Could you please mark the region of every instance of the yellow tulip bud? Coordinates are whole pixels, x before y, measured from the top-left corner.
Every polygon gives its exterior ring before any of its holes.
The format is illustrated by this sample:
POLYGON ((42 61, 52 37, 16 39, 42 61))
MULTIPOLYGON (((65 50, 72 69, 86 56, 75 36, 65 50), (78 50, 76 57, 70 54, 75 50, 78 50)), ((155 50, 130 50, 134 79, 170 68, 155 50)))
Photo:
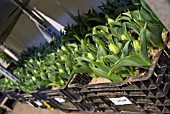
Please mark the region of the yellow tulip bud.
POLYGON ((59 73, 64 73, 63 69, 59 69, 59 73))
POLYGON ((33 63, 33 59, 30 59, 29 62, 32 63, 33 63))
POLYGON ((78 51, 78 48, 76 47, 75 46, 74 51, 78 51))
POLYGON ((60 56, 61 60, 65 60, 65 57, 64 56, 60 56))
POLYGON ((37 61, 37 65, 40 65, 40 63, 41 62, 37 61))
POLYGON ((67 50, 65 46, 61 46, 61 49, 66 52, 67 50))
POLYGON ((140 42, 138 40, 134 40, 133 43, 133 44, 135 51, 140 51, 140 42))
POLYGON ((120 50, 115 44, 111 43, 108 45, 108 46, 111 52, 112 51, 114 54, 118 54, 120 51, 120 50))
POLYGON ((92 54, 90 53, 88 53, 88 57, 92 60, 94 60, 94 58, 92 54))
POLYGON ((126 36, 128 35, 122 34, 121 37, 122 40, 128 40, 130 39, 126 36))
POLYGON ((9 82, 7 78, 5 78, 5 82, 8 83, 9 82))
POLYGON ((35 70, 32 71, 35 73, 37 73, 37 71, 35 70))
POLYGON ((61 50, 59 49, 57 49, 57 52, 61 52, 61 50))
POLYGON ((35 81, 36 81, 36 79, 33 75, 32 80, 35 81))
POLYGON ((114 22, 114 20, 110 18, 106 20, 108 21, 108 23, 114 22))
POLYGON ((64 81, 61 79, 60 78, 60 82, 63 86, 64 85, 64 81))
POLYGON ((41 53, 39 51, 38 54, 39 58, 41 55, 41 53))
POLYGON ((106 33, 102 30, 100 30, 101 33, 106 33))

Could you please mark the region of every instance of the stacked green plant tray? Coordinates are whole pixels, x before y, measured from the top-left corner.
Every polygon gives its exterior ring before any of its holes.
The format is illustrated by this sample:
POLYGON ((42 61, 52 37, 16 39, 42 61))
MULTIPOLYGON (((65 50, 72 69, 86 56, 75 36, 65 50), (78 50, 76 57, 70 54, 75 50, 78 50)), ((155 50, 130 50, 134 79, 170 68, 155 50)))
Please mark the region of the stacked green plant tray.
MULTIPOLYGON (((130 77, 126 78, 124 81, 120 82, 116 82, 108 83, 109 82, 94 84, 81 84, 77 82, 71 83, 70 83, 68 87, 70 92, 81 99, 85 100, 87 104, 91 105, 91 109, 93 109, 93 112, 119 112, 124 114, 131 113, 153 114, 156 113, 165 114, 169 114, 170 112, 170 98, 169 100, 170 92, 169 90, 170 86, 170 80, 169 63, 170 59, 169 56, 170 52, 165 43, 164 47, 158 54, 154 59, 152 64, 148 72, 147 73, 140 76, 130 77)), ((167 36, 166 43, 169 39, 169 35, 167 36)), ((88 106, 87 109, 89 109, 88 106)))
POLYGON ((46 43, 39 46, 41 47, 30 47, 26 51, 22 53, 20 60, 17 67, 11 67, 11 72, 16 75, 19 80, 16 84, 12 82, 6 78, 0 79, 0 86, 2 90, 16 89, 21 90, 27 93, 32 93, 37 90, 44 88, 47 88, 52 90, 58 87, 63 87, 69 81, 71 77, 77 74, 85 74, 90 77, 95 78, 101 77, 109 80, 112 82, 121 82, 128 77, 133 76, 145 75, 151 66, 154 57, 163 47, 162 33, 166 31, 160 21, 146 4, 143 0, 108 0, 99 7, 101 11, 100 13, 96 12, 94 9, 90 10, 86 13, 73 17, 73 18, 77 23, 77 25, 69 25, 65 27, 65 33, 61 33, 61 35, 53 37, 53 42, 50 44, 46 43))

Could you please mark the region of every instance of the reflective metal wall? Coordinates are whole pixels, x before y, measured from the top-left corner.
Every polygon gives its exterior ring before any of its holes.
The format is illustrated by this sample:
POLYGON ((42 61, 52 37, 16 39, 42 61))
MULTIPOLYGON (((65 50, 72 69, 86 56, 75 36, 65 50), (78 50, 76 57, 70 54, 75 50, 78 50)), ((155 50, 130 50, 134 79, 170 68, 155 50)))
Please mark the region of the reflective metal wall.
MULTIPOLYGON (((61 26, 64 26, 68 24, 75 24, 75 22, 71 19, 67 13, 67 11, 73 14, 73 15, 77 15, 79 9, 80 13, 82 13, 86 12, 91 8, 97 9, 97 6, 101 4, 101 2, 104 2, 104 0, 30 0, 28 4, 29 7, 31 8, 35 8, 49 18, 55 21, 56 21, 56 23, 60 25, 59 28, 60 30, 61 26)), ((11 32, 8 36, 4 43, 11 49, 18 54, 22 52, 23 49, 27 49, 25 48, 32 45, 38 46, 40 43, 41 42, 46 42, 47 39, 49 39, 47 34, 42 33, 42 30, 41 30, 36 26, 34 22, 29 19, 31 18, 24 14, 21 14, 21 15, 11 32)))

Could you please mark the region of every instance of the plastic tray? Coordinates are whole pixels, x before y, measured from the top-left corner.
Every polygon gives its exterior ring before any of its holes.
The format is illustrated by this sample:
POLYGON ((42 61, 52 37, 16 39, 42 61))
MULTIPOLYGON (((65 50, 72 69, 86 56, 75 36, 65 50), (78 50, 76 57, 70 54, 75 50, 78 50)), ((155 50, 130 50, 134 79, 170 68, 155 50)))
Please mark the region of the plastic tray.
MULTIPOLYGON (((51 90, 51 88, 35 90, 34 92, 27 94, 29 93, 22 92, 18 90, 14 90, 4 91, 4 95, 5 93, 11 99, 17 100, 23 103, 25 103, 29 104, 34 107, 39 108, 44 108, 52 110, 54 109, 58 109, 64 111, 70 112, 71 111, 76 111, 85 110, 87 109, 83 106, 85 105, 85 106, 90 108, 91 106, 89 107, 87 103, 82 100, 81 102, 77 102, 78 101, 80 101, 78 96, 76 97, 75 97, 76 95, 70 91, 70 90, 68 87, 69 84, 80 83, 84 85, 89 83, 92 78, 88 76, 85 74, 75 74, 68 82, 66 85, 55 90, 51 90), (75 100, 76 102, 74 102, 75 100)), ((92 109, 88 109, 87 111, 90 110, 92 109)))
MULTIPOLYGON (((105 112, 115 112, 128 113, 133 112, 154 113, 159 113, 170 114, 170 90, 169 92, 170 86, 170 51, 165 45, 161 51, 159 53, 154 59, 151 67, 149 71, 144 75, 140 76, 130 77, 123 81, 124 82, 116 83, 109 83, 95 84, 83 85, 79 83, 70 84, 68 87, 71 89, 72 87, 72 93, 84 100, 88 103, 94 108, 94 111, 105 112)), ((169 38, 167 38, 166 41, 167 42, 169 38)))

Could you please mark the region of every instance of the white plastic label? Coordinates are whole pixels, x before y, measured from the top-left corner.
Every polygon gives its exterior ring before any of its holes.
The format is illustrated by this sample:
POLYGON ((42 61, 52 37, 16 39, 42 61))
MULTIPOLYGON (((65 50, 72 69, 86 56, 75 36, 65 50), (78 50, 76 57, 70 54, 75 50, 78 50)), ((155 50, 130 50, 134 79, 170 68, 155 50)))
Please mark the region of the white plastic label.
POLYGON ((116 105, 123 105, 132 104, 132 102, 128 99, 125 97, 121 97, 117 98, 108 98, 116 105))
POLYGON ((27 101, 27 102, 29 105, 34 107, 31 103, 27 101))
POLYGON ((42 106, 43 104, 41 102, 37 101, 34 102, 39 106, 42 106))
POLYGON ((66 101, 62 98, 53 98, 57 101, 61 103, 66 101))

